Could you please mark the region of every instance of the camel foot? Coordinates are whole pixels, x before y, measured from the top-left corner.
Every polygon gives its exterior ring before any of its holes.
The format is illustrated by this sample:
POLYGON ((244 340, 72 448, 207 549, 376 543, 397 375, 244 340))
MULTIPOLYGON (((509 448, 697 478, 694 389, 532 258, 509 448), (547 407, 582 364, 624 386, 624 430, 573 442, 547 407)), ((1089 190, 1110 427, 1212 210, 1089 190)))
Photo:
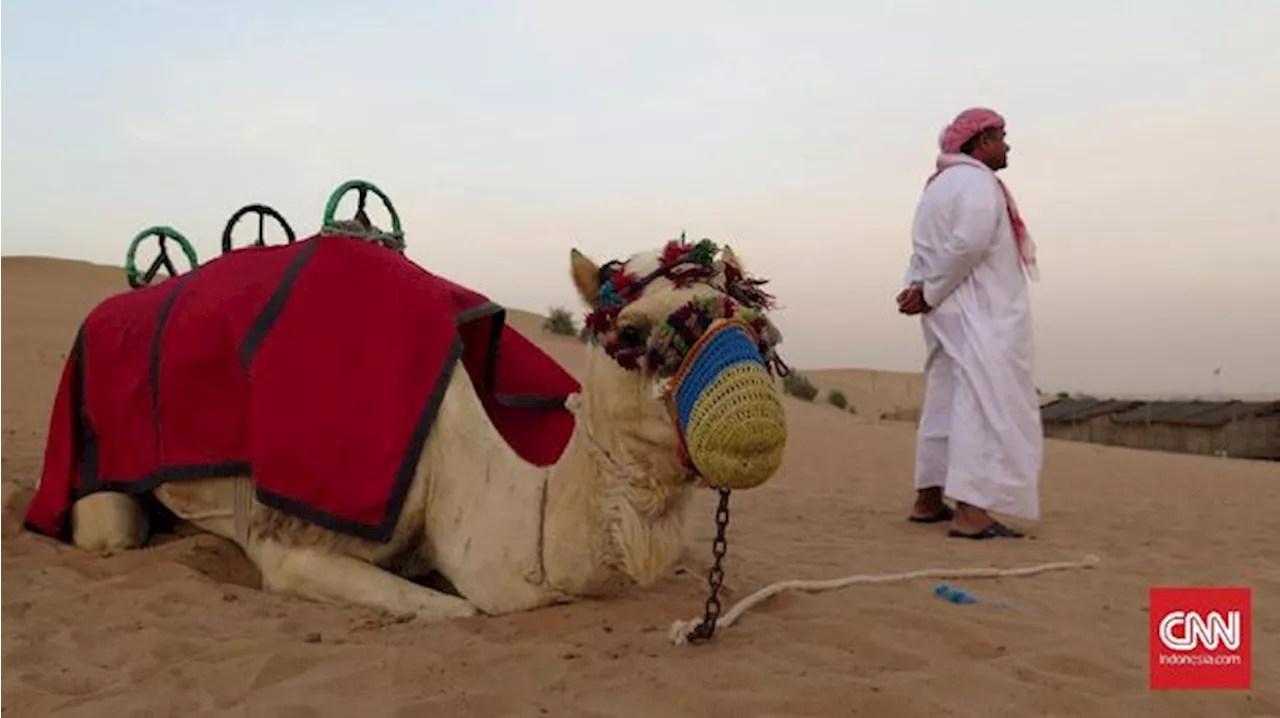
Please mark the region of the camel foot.
POLYGON ((105 552, 139 548, 144 544, 149 528, 147 516, 134 498, 120 492, 98 492, 79 499, 72 508, 72 536, 74 545, 86 551, 105 552))
POLYGON ((273 541, 262 541, 255 546, 253 556, 261 571, 264 590, 290 594, 328 603, 349 604, 381 610, 393 615, 411 614, 420 619, 434 621, 474 616, 479 611, 467 601, 414 583, 375 566, 348 556, 326 553, 315 548, 289 547, 273 541))

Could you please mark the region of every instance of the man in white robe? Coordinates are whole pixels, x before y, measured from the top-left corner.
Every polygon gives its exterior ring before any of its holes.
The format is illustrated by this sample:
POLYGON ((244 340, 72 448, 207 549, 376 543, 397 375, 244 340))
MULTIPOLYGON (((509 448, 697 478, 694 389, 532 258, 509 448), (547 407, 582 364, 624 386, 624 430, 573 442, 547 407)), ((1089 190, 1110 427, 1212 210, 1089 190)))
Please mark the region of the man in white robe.
POLYGON ((907 287, 897 297, 900 312, 920 316, 926 347, 926 390, 918 432, 914 481, 918 496, 910 520, 927 523, 950 521, 950 536, 981 539, 1024 535, 991 516, 992 511, 1035 522, 1039 517, 1039 483, 1043 441, 1038 394, 1033 381, 1033 341, 1027 276, 1036 277, 1034 249, 1012 197, 995 174, 1008 163, 1003 118, 991 110, 976 108, 964 112, 942 132, 937 170, 924 189, 913 224, 913 250, 906 276, 907 287), (944 495, 957 503, 953 511, 943 500, 944 495))

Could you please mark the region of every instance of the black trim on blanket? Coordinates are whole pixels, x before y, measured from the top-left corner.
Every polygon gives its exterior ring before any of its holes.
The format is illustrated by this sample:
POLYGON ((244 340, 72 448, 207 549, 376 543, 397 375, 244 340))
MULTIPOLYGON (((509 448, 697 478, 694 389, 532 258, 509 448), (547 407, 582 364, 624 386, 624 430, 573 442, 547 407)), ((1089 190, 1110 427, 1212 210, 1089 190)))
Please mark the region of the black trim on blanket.
POLYGON ((506 327, 506 309, 494 302, 488 301, 459 314, 457 320, 458 327, 479 319, 493 316, 494 320, 491 325, 489 344, 487 349, 483 380, 483 390, 492 395, 497 403, 503 406, 514 408, 560 408, 564 406, 565 397, 546 395, 511 395, 499 393, 496 389, 496 376, 499 357, 500 342, 506 327))
POLYGON ((95 490, 82 492, 78 498, 101 491, 110 491, 133 495, 144 494, 165 483, 221 478, 248 477, 252 472, 252 463, 247 460, 230 460, 205 464, 177 464, 164 466, 156 471, 139 478, 130 480, 115 480, 101 481, 95 490))
POLYGON ((162 341, 164 329, 174 304, 180 294, 185 287, 183 282, 178 281, 172 283, 173 289, 160 305, 158 311, 149 354, 148 379, 151 400, 153 424, 153 434, 157 455, 161 455, 161 427, 159 407, 159 385, 162 341))
MULTIPOLYGON (((447 356, 411 436, 383 510, 383 520, 375 526, 345 520, 331 514, 259 488, 255 490, 258 500, 270 507, 329 530, 384 544, 392 539, 421 458, 445 394, 462 357, 462 337, 454 337, 447 356)), ((547 407, 564 407, 564 397, 503 397, 493 391, 499 347, 507 311, 496 302, 484 302, 460 312, 452 318, 458 328, 489 316, 495 317, 487 351, 483 387, 506 406, 547 407)))
POLYGON ((86 378, 84 325, 82 324, 73 346, 74 365, 72 386, 70 391, 73 416, 72 447, 81 447, 77 469, 80 487, 95 490, 99 482, 99 460, 97 435, 91 420, 84 412, 86 378))
MULTIPOLYGON (((371 526, 342 519, 332 514, 255 487, 256 497, 265 505, 307 521, 323 528, 380 543, 388 543, 392 538, 428 438, 452 377, 458 366, 464 347, 462 339, 460 335, 453 340, 437 381, 415 426, 384 508, 383 519, 379 524, 371 526)), ((455 326, 459 328, 466 324, 486 317, 495 317, 487 351, 487 361, 483 378, 484 390, 488 391, 501 403, 507 406, 537 408, 541 407, 556 408, 563 406, 565 397, 522 396, 504 396, 494 392, 498 351, 505 323, 505 309, 492 301, 487 301, 455 314, 455 326)))
POLYGON ((383 511, 383 519, 379 524, 371 526, 342 519, 332 514, 255 487, 258 500, 265 505, 300 518, 323 528, 380 543, 390 542, 401 516, 403 505, 413 481, 422 452, 454 372, 457 368, 463 347, 461 337, 455 337, 450 347, 439 377, 428 398, 415 426, 383 511))
POLYGON ((97 491, 101 485, 99 469, 99 447, 97 433, 90 418, 81 414, 79 421, 79 433, 82 449, 79 471, 80 475, 80 485, 83 490, 90 492, 97 491))
POLYGON ((240 357, 242 370, 247 371, 262 342, 283 310, 294 284, 305 266, 315 255, 320 237, 313 237, 304 242, 297 255, 281 275, 280 283, 265 304, 246 332, 240 347, 240 357))

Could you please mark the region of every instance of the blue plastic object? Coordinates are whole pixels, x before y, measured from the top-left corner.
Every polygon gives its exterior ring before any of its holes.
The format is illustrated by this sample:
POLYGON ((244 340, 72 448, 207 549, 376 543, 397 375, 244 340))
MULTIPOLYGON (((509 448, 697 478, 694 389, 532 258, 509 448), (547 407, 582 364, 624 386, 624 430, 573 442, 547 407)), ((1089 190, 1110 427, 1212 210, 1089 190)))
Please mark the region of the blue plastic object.
POLYGON ((978 602, 977 598, 966 590, 943 583, 935 587, 934 592, 937 596, 952 603, 965 605, 978 602))

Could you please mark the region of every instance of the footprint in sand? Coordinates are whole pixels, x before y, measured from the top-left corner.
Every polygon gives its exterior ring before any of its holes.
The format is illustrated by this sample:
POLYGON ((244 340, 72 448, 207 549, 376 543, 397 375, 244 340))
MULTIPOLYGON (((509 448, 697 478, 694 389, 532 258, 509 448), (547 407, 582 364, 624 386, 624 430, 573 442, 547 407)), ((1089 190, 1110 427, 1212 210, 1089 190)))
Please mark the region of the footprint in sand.
MULTIPOLYGON (((942 615, 912 613, 908 631, 918 636, 920 640, 939 651, 943 650, 962 657, 983 660, 999 658, 1005 655, 1007 641, 993 636, 990 627, 973 620, 976 614, 964 617, 948 612, 942 615)), ((954 607, 956 611, 975 611, 979 606, 954 607)))
MULTIPOLYGON (((23 671, 12 677, 19 684, 24 684, 50 695, 69 698, 80 698, 96 694, 110 687, 117 682, 116 677, 107 671, 91 666, 81 664, 72 666, 60 665, 45 665, 36 670, 23 671)), ((6 684, 12 679, 6 674, 6 684)))
POLYGON ((1025 676, 1020 676, 1025 682, 1066 686, 1103 696, 1114 696, 1132 688, 1135 681, 1146 681, 1146 664, 1128 664, 1119 658, 1106 661, 1063 653, 1037 655, 1028 657, 1023 666, 1027 672, 1025 676))
POLYGON ((284 653, 277 653, 268 656, 250 685, 250 691, 257 691, 301 676, 318 663, 316 659, 303 657, 284 653))

